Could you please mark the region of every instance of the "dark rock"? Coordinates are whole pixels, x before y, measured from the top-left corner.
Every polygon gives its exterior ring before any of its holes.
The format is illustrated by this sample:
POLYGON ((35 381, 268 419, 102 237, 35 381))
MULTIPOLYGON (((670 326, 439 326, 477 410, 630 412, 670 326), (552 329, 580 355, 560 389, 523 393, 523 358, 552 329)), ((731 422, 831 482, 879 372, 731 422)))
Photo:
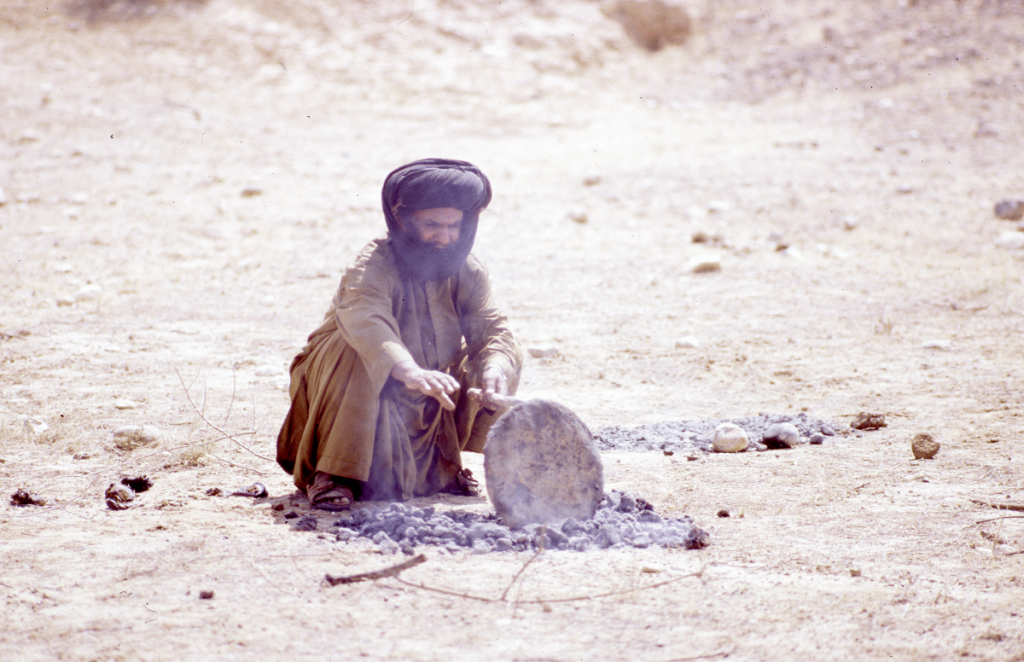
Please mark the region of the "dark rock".
POLYGON ((1000 200, 994 207, 994 212, 997 217, 1004 220, 1016 221, 1024 218, 1024 200, 1008 200, 1000 200))

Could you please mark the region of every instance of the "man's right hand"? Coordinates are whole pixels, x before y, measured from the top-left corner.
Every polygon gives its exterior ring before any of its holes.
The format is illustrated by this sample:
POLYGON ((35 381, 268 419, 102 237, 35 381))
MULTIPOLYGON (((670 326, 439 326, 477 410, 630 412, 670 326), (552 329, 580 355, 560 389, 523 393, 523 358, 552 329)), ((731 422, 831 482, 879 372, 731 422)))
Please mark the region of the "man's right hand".
POLYGON ((390 376, 403 383, 407 388, 436 398, 445 409, 454 411, 455 405, 450 396, 458 390, 460 385, 456 379, 446 373, 421 369, 414 361, 406 360, 398 363, 392 368, 390 376))

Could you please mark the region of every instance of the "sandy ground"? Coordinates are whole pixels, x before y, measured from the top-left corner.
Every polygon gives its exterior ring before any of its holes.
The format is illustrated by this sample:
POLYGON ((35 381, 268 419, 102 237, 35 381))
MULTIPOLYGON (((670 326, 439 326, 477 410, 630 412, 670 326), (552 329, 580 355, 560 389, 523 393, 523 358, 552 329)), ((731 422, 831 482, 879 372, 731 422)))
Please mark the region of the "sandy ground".
MULTIPOLYGON (((2 657, 10 660, 343 659, 446 660, 1024 660, 1024 513, 984 505, 1023 505, 1024 251, 998 245, 1019 223, 995 218, 994 202, 1024 195, 1024 9, 1019 2, 693 2, 690 41, 652 53, 634 44, 596 2, 478 1, 355 2, 240 0, 149 4, 150 15, 121 20, 70 13, 57 3, 5 0, 0 3, 0 432, 2 657), (519 554, 436 554, 398 578, 328 587, 323 575, 376 570, 400 561, 365 542, 337 542, 322 514, 318 531, 296 532, 272 505, 303 508, 273 458, 275 434, 288 406, 285 368, 323 315, 345 263, 383 228, 378 187, 392 167, 429 155, 473 160, 490 175, 497 193, 476 242, 515 331, 527 348, 558 350, 555 358, 529 359, 521 392, 566 403, 591 427, 804 411, 846 432, 817 448, 687 458, 621 451, 604 454, 607 486, 643 495, 665 514, 690 514, 713 538, 708 549, 567 553, 519 554), (106 486, 130 474, 147 474, 155 483, 132 510, 112 512, 102 502, 106 486), (918 432, 932 432, 943 446, 936 460, 914 461, 908 442, 918 432), (159 427, 161 440, 140 446, 112 435, 122 425, 159 427), (855 435, 846 426, 861 410, 883 413, 889 427, 855 435), (256 480, 266 483, 272 498, 213 497, 256 480), (19 487, 46 499, 45 507, 6 504, 19 487), (694 275, 690 261, 712 252, 722 270, 694 275), (26 416, 49 425, 38 434, 25 429, 26 416)), ((486 499, 444 497, 422 503, 487 511, 486 499)))

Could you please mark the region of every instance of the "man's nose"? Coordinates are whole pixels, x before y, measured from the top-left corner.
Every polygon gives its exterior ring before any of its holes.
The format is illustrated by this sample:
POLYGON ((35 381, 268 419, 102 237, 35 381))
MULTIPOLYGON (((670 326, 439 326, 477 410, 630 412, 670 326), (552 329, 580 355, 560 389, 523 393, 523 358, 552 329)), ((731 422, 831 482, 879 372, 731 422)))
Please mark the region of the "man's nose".
POLYGON ((458 237, 458 231, 453 229, 446 229, 440 231, 437 235, 437 246, 446 247, 456 242, 458 237))

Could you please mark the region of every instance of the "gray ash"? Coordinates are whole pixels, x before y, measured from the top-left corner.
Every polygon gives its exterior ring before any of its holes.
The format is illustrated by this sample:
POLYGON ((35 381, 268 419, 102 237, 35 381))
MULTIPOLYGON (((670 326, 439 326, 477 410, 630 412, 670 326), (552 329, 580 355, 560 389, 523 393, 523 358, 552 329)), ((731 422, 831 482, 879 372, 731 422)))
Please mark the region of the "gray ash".
POLYGON ((775 424, 790 423, 797 427, 802 437, 810 438, 815 435, 835 436, 835 427, 828 423, 811 417, 802 412, 796 415, 772 414, 761 413, 756 416, 733 419, 708 419, 658 423, 634 428, 619 426, 605 427, 594 436, 600 450, 624 450, 637 451, 658 450, 674 452, 699 451, 710 452, 715 429, 722 423, 733 423, 745 430, 753 448, 763 449, 762 439, 768 428, 775 424))
POLYGON ((495 513, 483 515, 455 510, 439 511, 433 507, 419 508, 401 503, 393 503, 382 507, 364 506, 353 511, 350 516, 336 522, 338 540, 344 541, 357 537, 369 538, 384 552, 412 554, 418 545, 433 546, 452 552, 469 549, 476 553, 503 551, 527 551, 539 548, 572 551, 603 549, 661 547, 703 548, 709 544, 708 535, 694 525, 690 517, 672 518, 659 516, 647 501, 624 492, 612 491, 605 495, 593 519, 587 520, 570 519, 545 527, 535 524, 516 530, 504 525, 495 513))

